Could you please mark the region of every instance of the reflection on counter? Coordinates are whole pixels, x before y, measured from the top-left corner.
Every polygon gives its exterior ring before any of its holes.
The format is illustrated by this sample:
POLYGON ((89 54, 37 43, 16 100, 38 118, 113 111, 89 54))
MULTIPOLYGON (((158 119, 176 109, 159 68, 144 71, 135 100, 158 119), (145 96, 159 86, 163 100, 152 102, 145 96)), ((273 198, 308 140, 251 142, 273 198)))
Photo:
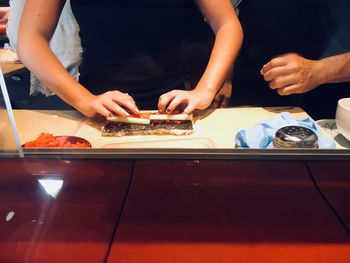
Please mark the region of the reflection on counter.
POLYGON ((38 182, 43 189, 46 193, 48 195, 55 199, 56 199, 61 190, 63 186, 64 181, 61 179, 53 179, 47 178, 45 179, 39 179, 38 182))

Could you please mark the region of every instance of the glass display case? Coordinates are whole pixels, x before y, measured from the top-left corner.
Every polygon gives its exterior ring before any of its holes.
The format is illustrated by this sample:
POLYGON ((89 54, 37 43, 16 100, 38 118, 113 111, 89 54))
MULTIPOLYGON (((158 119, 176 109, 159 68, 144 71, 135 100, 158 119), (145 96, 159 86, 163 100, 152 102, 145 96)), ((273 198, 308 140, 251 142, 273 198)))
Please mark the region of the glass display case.
MULTIPOLYGON (((309 27, 320 27, 303 16, 313 9, 323 12, 329 1, 308 1, 303 8, 292 1, 270 1, 250 0, 240 1, 239 14, 245 37, 242 48, 233 72, 231 105, 219 109, 211 105, 206 109, 194 111, 190 118, 191 128, 184 134, 156 134, 117 135, 108 131, 112 116, 86 116, 53 94, 18 60, 1 62, 0 85, 0 258, 0 262, 66 262, 124 262, 247 262, 251 263, 274 262, 348 262, 350 255, 350 142, 337 130, 335 115, 337 98, 350 97, 350 83, 345 83, 332 95, 325 89, 305 95, 281 96, 270 90, 259 72, 263 64, 280 52, 294 51, 317 59, 348 41, 330 41, 328 46, 314 44, 323 39, 309 27), (300 32, 295 29, 295 20, 285 19, 296 16, 308 20, 300 32), (287 35, 292 32, 293 40, 287 35)), ((135 87, 135 100, 141 104, 140 109, 153 112, 139 125, 149 125, 157 108, 159 96, 170 89, 192 90, 207 64, 214 41, 214 35, 206 20, 192 1, 79 1, 71 1, 75 15, 82 24, 80 33, 97 45, 83 47, 91 54, 79 67, 80 83, 91 87, 92 94, 101 94, 111 82, 130 95, 135 87), (111 35, 113 42, 104 41, 111 35)), ((182 130, 184 120, 168 121, 167 129, 182 130)), ((333 21, 334 10, 326 8, 333 21)), ((315 19, 325 19, 315 14, 315 19)))
MULTIPOLYGON (((336 124, 334 119, 321 120, 314 122, 304 110, 298 107, 237 107, 222 109, 209 109, 195 112, 192 119, 193 127, 193 133, 186 135, 152 135, 112 136, 103 134, 104 127, 108 122, 106 118, 100 117, 89 118, 74 110, 60 109, 47 107, 43 109, 21 109, 15 104, 15 110, 5 105, 5 101, 3 98, 2 119, 2 156, 11 155, 16 151, 21 157, 42 156, 55 158, 61 155, 82 156, 129 158, 189 158, 193 159, 210 158, 216 159, 227 158, 250 158, 254 159, 259 158, 307 160, 314 159, 332 160, 337 159, 341 160, 350 158, 349 141, 337 131, 336 124), (280 138, 281 134, 276 133, 277 129, 273 125, 285 126, 310 127, 311 121, 317 132, 305 140, 315 137, 312 145, 297 144, 293 145, 293 140, 300 140, 301 131, 294 132, 291 139, 285 139, 292 134, 284 134, 284 138, 280 138), (289 142, 284 141, 284 146, 273 144, 278 140, 289 140, 289 142), (66 140, 66 144, 49 145, 57 142, 62 139, 66 140), (40 140, 48 145, 38 144, 40 140)), ((21 79, 15 72, 6 74, 5 79, 21 79)), ((4 91, 7 87, 13 91, 16 87, 4 85, 4 91)))
MULTIPOLYGON (((232 97, 232 107, 219 109, 210 108, 193 113, 193 134, 184 136, 104 136, 102 130, 107 120, 101 117, 87 118, 57 97, 52 95, 44 88, 37 90, 33 89, 33 85, 39 85, 37 80, 18 60, 2 62, 5 81, 13 108, 3 112, 5 121, 10 116, 14 116, 12 123, 14 129, 11 133, 8 124, 1 134, 4 146, 2 151, 5 155, 13 150, 20 152, 24 151, 24 156, 44 155, 52 157, 63 154, 95 156, 138 157, 180 158, 184 156, 192 158, 238 158, 337 159, 349 159, 350 142, 337 129, 335 121, 336 98, 346 96, 343 88, 322 94, 296 95, 276 98, 265 85, 261 76, 257 79, 256 72, 251 66, 254 59, 257 66, 263 62, 257 60, 271 55, 272 50, 267 48, 262 37, 257 29, 265 30, 267 35, 271 33, 268 28, 252 28, 250 24, 259 19, 251 21, 248 17, 254 6, 261 4, 253 2, 240 4, 240 20, 246 36, 236 67, 232 84, 236 90, 232 97), (278 127, 300 125, 312 126, 318 140, 314 145, 317 149, 310 147, 278 147, 273 142, 278 127), (55 136, 69 136, 70 144, 85 142, 92 148, 83 149, 43 148, 21 149, 21 145, 37 139, 43 133, 55 136), (313 105, 315 100, 319 100, 319 105, 313 105), (19 141, 16 146, 16 134, 19 141), (257 53, 248 52, 255 49, 257 53), (331 101, 325 104, 328 97, 331 101), (251 99, 249 104, 247 96, 251 99)), ((78 1, 73 6, 74 14, 81 23, 82 45, 86 44, 83 38, 92 39, 95 46, 84 46, 84 52, 92 54, 80 67, 80 78, 83 85, 91 86, 94 94, 105 92, 104 87, 110 82, 128 91, 137 85, 148 96, 146 100, 137 92, 134 99, 141 104, 141 109, 156 110, 158 97, 164 92, 166 87, 192 89, 205 68, 213 42, 213 33, 196 7, 190 3, 175 2, 163 3, 138 3, 128 4, 122 3, 88 4, 78 1), (93 21, 89 18, 97 9, 106 14, 115 9, 117 20, 111 15, 100 21, 100 36, 107 36, 110 25, 119 25, 114 29, 121 34, 127 30, 122 39, 108 38, 111 42, 101 41, 93 36, 88 29, 93 27, 93 21), (164 24, 156 24, 147 18, 149 14, 145 10, 150 11, 154 17, 160 20, 164 24), (126 14, 138 13, 138 19, 132 19, 126 14), (135 41, 136 34, 143 41, 135 41), (149 93, 153 99, 149 100, 149 93)), ((308 41, 301 47, 292 42, 289 48, 297 47, 301 50, 310 50, 308 41)), ((286 43, 278 41, 280 49, 272 52, 283 52, 286 43)), ((344 38, 337 43, 345 46, 348 39, 344 38)), ((291 16, 299 10, 291 9, 286 14, 291 16)), ((328 37, 332 28, 327 27, 324 38, 328 37)), ((332 22, 334 10, 330 9, 329 18, 332 22)), ((323 12, 326 6, 322 6, 317 12, 323 12)), ((330 44, 327 52, 335 46, 330 44)), ((285 36, 281 31, 280 39, 285 36)))
POLYGON ((188 135, 105 136, 102 129, 108 122, 106 118, 100 117, 88 118, 72 108, 62 106, 60 99, 55 96, 49 98, 42 96, 37 99, 26 94, 29 90, 29 71, 20 63, 2 63, 4 73, 2 90, 6 92, 2 97, 2 156, 12 156, 14 152, 20 157, 43 156, 56 158, 61 155, 82 156, 129 158, 191 158, 195 159, 208 158, 218 159, 223 158, 250 158, 254 159, 258 158, 308 160, 312 159, 347 160, 350 155, 350 142, 338 132, 335 119, 325 119, 314 122, 310 115, 301 108, 284 106, 274 107, 264 107, 244 106, 221 109, 208 109, 194 112, 192 120, 193 124, 193 132, 188 135), (277 129, 272 125, 289 126, 293 124, 308 127, 312 124, 317 134, 316 149, 307 145, 279 147, 273 145, 277 129), (87 148, 65 147, 23 147, 26 143, 37 140, 41 134, 47 134, 58 137, 67 137, 71 144, 86 143, 87 148), (264 129, 264 125, 272 126, 264 129), (243 137, 247 132, 249 136, 243 137))

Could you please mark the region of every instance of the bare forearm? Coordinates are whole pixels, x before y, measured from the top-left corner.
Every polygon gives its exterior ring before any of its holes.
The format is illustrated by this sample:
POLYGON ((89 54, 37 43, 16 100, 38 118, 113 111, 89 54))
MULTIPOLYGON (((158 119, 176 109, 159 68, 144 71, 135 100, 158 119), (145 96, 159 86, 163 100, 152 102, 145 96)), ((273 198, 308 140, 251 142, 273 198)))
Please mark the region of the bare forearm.
POLYGON ((65 0, 50 0, 50 4, 45 0, 27 0, 21 18, 18 34, 18 42, 17 51, 20 59, 31 72, 52 91, 68 103, 79 110, 79 102, 91 95, 87 90, 72 78, 51 50, 49 46, 49 42, 56 28, 65 0))
POLYGON ((21 60, 32 72, 41 81, 53 92, 69 104, 77 108, 80 100, 81 101, 87 96, 92 95, 87 90, 73 79, 49 48, 47 41, 39 36, 32 36, 29 42, 27 38, 30 36, 22 35, 19 39, 18 50, 18 54, 21 60))
POLYGON ((17 51, 22 62, 47 86, 55 93, 69 104, 74 107, 82 113, 89 117, 99 114, 103 116, 107 116, 114 114, 121 116, 127 116, 131 113, 138 114, 138 109, 132 97, 116 90, 108 92, 95 96, 72 78, 51 50, 49 46, 49 42, 53 35, 66 0, 31 0, 27 0, 21 18, 18 36, 18 42, 17 51))
POLYGON ((231 69, 232 69, 232 65, 236 58, 239 52, 243 39, 243 35, 241 27, 238 21, 235 21, 222 25, 216 34, 216 38, 212 52, 206 69, 202 77, 197 85, 198 89, 204 89, 209 92, 215 95, 220 88, 224 82, 226 77, 231 69))
POLYGON ((350 52, 342 54, 325 58, 319 61, 318 64, 320 80, 320 84, 333 83, 337 83, 350 81, 350 52))

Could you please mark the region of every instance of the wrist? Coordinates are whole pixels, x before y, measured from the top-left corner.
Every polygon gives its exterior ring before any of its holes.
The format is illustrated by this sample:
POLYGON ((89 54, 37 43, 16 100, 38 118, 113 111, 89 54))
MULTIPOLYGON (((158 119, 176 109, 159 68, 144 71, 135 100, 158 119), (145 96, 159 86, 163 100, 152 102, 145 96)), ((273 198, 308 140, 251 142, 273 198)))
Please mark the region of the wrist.
POLYGON ((318 60, 314 61, 314 68, 313 72, 316 86, 320 86, 321 85, 329 82, 329 77, 327 73, 327 67, 326 62, 322 59, 320 60, 318 60))
POLYGON ((214 99, 215 96, 218 90, 219 89, 208 88, 210 87, 201 86, 197 85, 193 91, 200 94, 205 94, 211 98, 212 99, 214 99))
POLYGON ((95 95, 91 94, 93 93, 87 92, 83 94, 79 94, 79 97, 74 100, 75 101, 71 103, 72 106, 82 113, 87 116, 90 116, 89 107, 95 96, 95 95))

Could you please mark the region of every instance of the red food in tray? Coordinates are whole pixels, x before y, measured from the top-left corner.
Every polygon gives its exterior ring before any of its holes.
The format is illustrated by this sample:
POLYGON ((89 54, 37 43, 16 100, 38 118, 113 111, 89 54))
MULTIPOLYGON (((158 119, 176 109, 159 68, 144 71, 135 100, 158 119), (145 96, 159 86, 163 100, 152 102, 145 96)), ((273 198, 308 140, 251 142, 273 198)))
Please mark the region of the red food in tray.
POLYGON ((91 144, 86 140, 80 137, 72 136, 55 136, 51 134, 47 133, 41 133, 35 140, 27 142, 23 145, 23 148, 91 148, 91 144))

